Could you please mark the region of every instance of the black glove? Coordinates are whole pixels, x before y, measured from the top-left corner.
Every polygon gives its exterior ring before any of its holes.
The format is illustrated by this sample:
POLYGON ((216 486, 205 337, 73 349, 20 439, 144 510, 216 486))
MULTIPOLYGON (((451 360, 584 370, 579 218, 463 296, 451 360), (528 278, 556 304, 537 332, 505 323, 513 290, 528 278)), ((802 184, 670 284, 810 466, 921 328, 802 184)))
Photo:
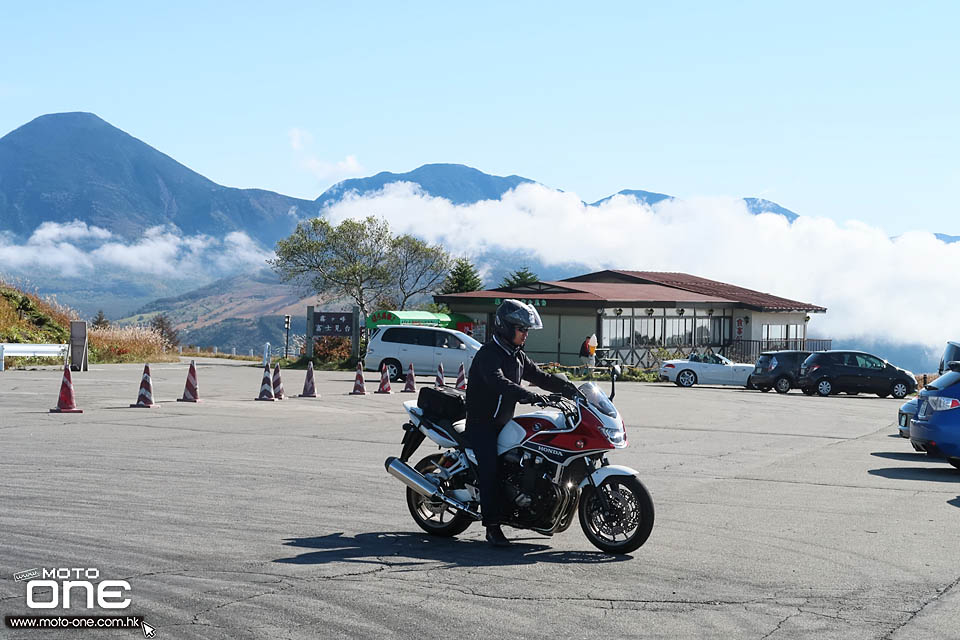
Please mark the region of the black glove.
POLYGON ((524 390, 524 395, 517 401, 522 404, 543 405, 546 400, 546 396, 524 390))
POLYGON ((579 392, 577 385, 566 380, 561 391, 561 395, 566 398, 571 399, 576 398, 579 392))

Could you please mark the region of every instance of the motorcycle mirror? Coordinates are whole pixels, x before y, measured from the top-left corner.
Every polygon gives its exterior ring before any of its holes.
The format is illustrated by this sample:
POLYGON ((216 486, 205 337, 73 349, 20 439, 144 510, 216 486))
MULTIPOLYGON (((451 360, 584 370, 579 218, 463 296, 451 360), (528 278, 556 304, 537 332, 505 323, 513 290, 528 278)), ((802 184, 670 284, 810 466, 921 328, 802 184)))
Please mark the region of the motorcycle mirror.
POLYGON ((621 372, 621 368, 615 364, 610 367, 611 383, 611 391, 608 398, 612 401, 615 396, 615 382, 617 378, 621 372))

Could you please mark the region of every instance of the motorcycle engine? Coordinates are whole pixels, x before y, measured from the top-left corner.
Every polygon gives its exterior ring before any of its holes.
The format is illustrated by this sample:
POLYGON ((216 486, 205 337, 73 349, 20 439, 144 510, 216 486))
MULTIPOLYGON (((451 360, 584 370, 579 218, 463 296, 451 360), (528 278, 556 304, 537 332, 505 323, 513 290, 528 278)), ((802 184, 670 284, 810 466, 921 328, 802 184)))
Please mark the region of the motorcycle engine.
POLYGON ((504 511, 513 513, 513 518, 523 527, 546 527, 552 525, 549 521, 554 514, 554 508, 563 496, 551 479, 556 465, 537 454, 519 449, 513 449, 500 456, 500 467, 501 491, 504 501, 504 511))

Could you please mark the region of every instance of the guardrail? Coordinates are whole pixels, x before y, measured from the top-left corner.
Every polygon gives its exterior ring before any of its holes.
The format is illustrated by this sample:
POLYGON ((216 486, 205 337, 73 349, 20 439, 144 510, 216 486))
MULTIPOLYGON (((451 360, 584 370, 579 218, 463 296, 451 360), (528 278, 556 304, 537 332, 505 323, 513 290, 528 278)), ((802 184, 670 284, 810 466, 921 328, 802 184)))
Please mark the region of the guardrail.
POLYGON ((3 361, 4 357, 57 357, 66 358, 69 348, 69 344, 42 344, 20 343, 0 343, 0 371, 4 371, 4 365, 3 361))

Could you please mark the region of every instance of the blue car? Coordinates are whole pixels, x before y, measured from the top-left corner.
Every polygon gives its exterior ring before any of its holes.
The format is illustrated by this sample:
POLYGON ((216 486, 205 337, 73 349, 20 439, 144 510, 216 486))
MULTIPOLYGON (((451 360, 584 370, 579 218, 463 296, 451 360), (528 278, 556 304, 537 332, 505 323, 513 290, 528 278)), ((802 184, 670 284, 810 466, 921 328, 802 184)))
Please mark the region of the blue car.
POLYGON ((943 374, 920 391, 918 398, 919 412, 910 425, 910 438, 913 445, 925 451, 932 456, 945 458, 954 467, 960 468, 960 361, 951 361, 943 374))

